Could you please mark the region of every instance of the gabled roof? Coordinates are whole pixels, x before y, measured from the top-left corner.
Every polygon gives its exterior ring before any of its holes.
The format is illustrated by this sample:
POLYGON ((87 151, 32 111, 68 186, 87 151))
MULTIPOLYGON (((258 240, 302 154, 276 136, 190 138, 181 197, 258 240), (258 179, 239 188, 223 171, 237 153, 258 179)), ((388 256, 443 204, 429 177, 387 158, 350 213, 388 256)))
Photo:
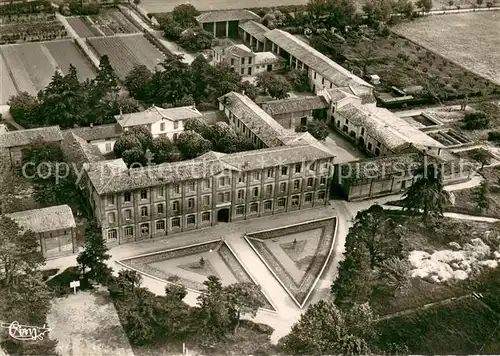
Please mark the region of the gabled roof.
POLYGON ((57 142, 62 140, 62 134, 59 126, 52 126, 48 127, 44 127, 32 129, 9 131, 0 135, 0 147, 7 148, 26 146, 30 144, 36 140, 40 140, 45 143, 57 142))
POLYGON ((191 106, 180 107, 165 109, 153 106, 142 112, 119 115, 115 116, 121 127, 129 127, 153 124, 164 119, 171 121, 185 120, 191 118, 195 118, 202 117, 202 114, 195 108, 191 106))
POLYGON ((304 111, 318 109, 325 109, 329 107, 329 105, 325 99, 321 96, 305 96, 307 97, 287 98, 289 99, 277 100, 269 101, 262 104, 262 108, 271 115, 276 115, 288 113, 293 113, 299 111, 304 111))
POLYGON ((344 99, 349 98, 357 98, 360 100, 362 99, 357 97, 358 96, 353 95, 351 90, 347 87, 348 88, 339 88, 325 89, 326 92, 330 99, 329 98, 330 101, 335 103, 344 99))
POLYGON ((225 10, 205 12, 196 17, 196 20, 200 23, 223 22, 227 21, 231 21, 254 20, 258 21, 261 19, 258 15, 251 11, 243 9, 235 9, 233 10, 225 10))
POLYGON ((264 42, 265 38, 264 34, 270 31, 271 30, 259 22, 251 20, 253 21, 248 21, 239 24, 239 28, 240 28, 254 37, 259 41, 264 42))
POLYGON ((244 57, 253 55, 253 54, 252 50, 245 45, 243 44, 236 44, 228 42, 224 42, 220 45, 215 48, 220 49, 223 54, 230 54, 241 57, 244 57))
POLYGON ((246 96, 235 92, 231 92, 219 98, 219 101, 249 129, 253 133, 268 147, 280 146, 283 145, 283 138, 292 135, 289 131, 286 130, 267 113, 250 99, 246 96))
POLYGON ((6 215, 17 222, 24 230, 30 230, 36 233, 74 228, 77 227, 71 209, 68 205, 61 205, 59 206, 54 206, 46 208, 30 210, 7 214, 6 215))
POLYGON ((275 28, 274 30, 267 32, 264 36, 284 50, 333 83, 336 87, 344 87, 348 86, 372 88, 374 87, 362 79, 351 73, 346 69, 341 66, 303 41, 289 33, 275 28))
POLYGON ((106 125, 98 125, 91 127, 83 127, 75 128, 63 131, 63 133, 66 131, 70 131, 74 133, 81 138, 88 142, 98 140, 103 140, 113 138, 118 138, 121 132, 121 128, 119 124, 108 124, 106 125))
POLYGON ((254 61, 256 65, 271 64, 277 63, 284 62, 284 59, 277 55, 271 52, 256 52, 255 55, 255 59, 254 61))
POLYGON ((423 167, 424 158, 422 153, 409 153, 407 154, 399 154, 373 158, 360 161, 345 163, 341 165, 341 170, 342 176, 347 177, 352 181, 368 179, 374 179, 386 177, 396 174, 406 174, 417 171, 423 167))
POLYGON ((351 122, 356 126, 362 126, 367 130, 367 134, 373 137, 378 141, 393 151, 406 147, 410 144, 420 147, 431 147, 444 148, 445 146, 418 129, 412 126, 407 122, 386 109, 378 108, 371 104, 366 104, 362 106, 363 107, 350 103, 337 109, 337 113, 351 122))
POLYGON ((78 136, 70 130, 65 130, 67 131, 63 131, 63 140, 61 144, 61 148, 65 157, 65 159, 75 165, 79 171, 83 165, 88 163, 101 161, 105 159, 98 147, 94 146, 78 136))

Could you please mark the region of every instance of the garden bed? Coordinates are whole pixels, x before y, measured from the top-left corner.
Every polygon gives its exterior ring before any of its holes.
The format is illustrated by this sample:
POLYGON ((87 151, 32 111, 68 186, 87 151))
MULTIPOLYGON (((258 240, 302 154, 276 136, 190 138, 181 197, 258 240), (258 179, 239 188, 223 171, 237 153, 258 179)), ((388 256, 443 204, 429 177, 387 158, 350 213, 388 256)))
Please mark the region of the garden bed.
POLYGON ((314 288, 317 280, 324 267, 328 262, 333 242, 334 244, 336 220, 329 218, 323 220, 305 223, 293 226, 248 234, 246 237, 248 242, 286 290, 291 295, 298 305, 302 307, 306 302, 311 292, 314 288), (288 235, 301 236, 318 229, 321 229, 317 241, 313 241, 314 237, 307 239, 307 243, 316 243, 312 250, 302 251, 300 258, 292 253, 293 248, 300 248, 303 240, 299 238, 299 242, 295 239, 291 242, 284 243, 277 247, 270 248, 270 243, 275 242, 281 237, 287 237, 288 235), (278 252, 284 252, 294 264, 297 270, 303 272, 299 281, 297 278, 297 273, 293 273, 286 268, 286 263, 277 256, 278 252), (278 251, 277 248, 283 251, 278 251))
POLYGON ((63 25, 58 21, 46 21, 44 22, 15 23, 0 25, 0 44, 22 42, 26 42, 58 39, 67 37, 67 32, 63 25))
MULTIPOLYGON (((256 284, 255 282, 242 266, 225 242, 221 241, 212 242, 164 251, 144 256, 133 257, 119 262, 125 266, 131 268, 140 272, 144 272, 167 282, 180 285, 193 290, 201 292, 205 289, 205 285, 194 280, 168 272, 162 269, 152 266, 152 264, 163 261, 210 252, 216 252, 220 258, 228 268, 238 282, 244 282, 256 284)), ((184 265, 180 268, 186 269, 190 269, 194 272, 202 275, 213 274, 204 272, 214 271, 208 260, 204 266, 196 266, 189 264, 184 265)), ((262 307, 269 310, 275 310, 262 292, 261 295, 262 307)), ((222 283, 227 285, 227 281, 222 275, 215 275, 220 278, 222 283)))

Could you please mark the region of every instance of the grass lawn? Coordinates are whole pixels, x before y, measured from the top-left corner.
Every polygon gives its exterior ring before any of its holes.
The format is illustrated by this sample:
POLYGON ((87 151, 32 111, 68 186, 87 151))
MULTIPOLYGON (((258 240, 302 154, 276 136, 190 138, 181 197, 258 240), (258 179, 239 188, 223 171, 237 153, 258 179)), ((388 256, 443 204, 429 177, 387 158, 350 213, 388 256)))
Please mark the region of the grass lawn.
POLYGON ((488 350, 496 354, 500 353, 498 333, 496 333, 497 339, 491 340, 492 333, 496 330, 500 320, 497 314, 480 301, 473 298, 466 298, 446 305, 438 306, 424 310, 420 310, 410 314, 381 321, 377 324, 378 340, 380 345, 392 343, 405 344, 413 354, 477 354, 486 343, 488 350))
POLYGON ((498 38, 500 38, 500 14, 492 10, 492 12, 474 12, 441 16, 427 16, 395 27, 394 31, 431 50, 479 75, 484 77, 500 85, 500 62, 497 50, 491 50, 498 47, 498 38))
POLYGON ((335 219, 325 219, 294 226, 247 234, 247 240, 257 252, 259 256, 270 269, 278 278, 287 290, 296 300, 299 304, 303 305, 316 280, 323 266, 327 263, 330 250, 335 238, 335 219))

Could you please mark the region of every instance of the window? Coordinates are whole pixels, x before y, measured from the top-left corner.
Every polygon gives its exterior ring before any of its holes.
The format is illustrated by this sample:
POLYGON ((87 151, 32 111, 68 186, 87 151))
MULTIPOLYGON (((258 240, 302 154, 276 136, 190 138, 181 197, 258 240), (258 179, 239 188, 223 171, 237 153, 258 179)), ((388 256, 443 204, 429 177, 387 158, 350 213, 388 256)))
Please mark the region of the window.
POLYGON ((140 225, 141 233, 142 234, 149 234, 149 225, 148 223, 144 223, 140 225))
POLYGON ((311 171, 314 171, 315 169, 315 163, 314 162, 309 166, 309 170, 311 171))
POLYGON ((312 178, 308 178, 307 181, 307 187, 312 187, 314 182, 314 179, 312 178))
POLYGON ((325 199, 325 193, 324 191, 320 191, 318 194, 318 199, 321 200, 325 199))
POLYGON ((279 199, 278 200, 278 206, 281 207, 285 207, 286 205, 286 198, 281 198, 279 199))
POLYGON ((210 212, 203 212, 202 215, 202 220, 203 222, 210 221, 210 212))
POLYGON ((173 136, 173 141, 176 142, 178 138, 178 134, 176 133, 174 133, 173 136))
POLYGON ((236 209, 236 215, 243 215, 244 213, 245 207, 243 206, 237 206, 236 209))
POLYGON ((164 188, 163 186, 161 187, 157 187, 157 197, 164 197, 164 188))
POLYGON ((257 213, 258 211, 258 203, 254 203, 250 204, 250 213, 257 213))
POLYGON ((125 220, 131 220, 132 218, 132 211, 130 209, 126 209, 124 213, 125 213, 125 220))
POLYGON ((314 79, 316 79, 317 74, 318 73, 314 72, 314 79))
POLYGON ((265 201, 264 204, 264 209, 265 211, 269 211, 272 210, 272 201, 265 201))
POLYGON ((295 167, 295 173, 299 173, 301 172, 302 164, 296 164, 295 167))
POLYGON ((141 207, 141 217, 147 217, 148 215, 148 208, 146 207, 141 207))
POLYGON ((282 176, 286 176, 288 173, 288 167, 282 167, 281 170, 281 174, 282 176))
POLYGON ((273 186, 271 185, 267 185, 266 188, 266 197, 268 197, 272 196, 273 186))
POLYGON ((273 169, 268 169, 267 172, 267 178, 272 178, 274 175, 274 173, 273 169))
POLYGON ((224 195, 224 201, 226 202, 230 201, 230 194, 229 192, 225 192, 224 195))
POLYGON ((129 226, 124 228, 124 233, 125 237, 128 237, 133 236, 133 227, 131 226, 129 226))
POLYGON ((254 187, 252 190, 252 193, 253 197, 258 197, 259 193, 259 189, 258 187, 254 187))
POLYGON ((380 155, 380 149, 379 148, 375 148, 375 155, 378 156, 380 155))
POLYGON ((147 199, 148 196, 147 191, 148 190, 141 190, 140 195, 142 200, 143 199, 147 199))
POLYGON ((108 205, 114 205, 115 203, 115 197, 114 195, 110 195, 107 197, 107 201, 108 205))
POLYGON ((129 192, 125 192, 124 195, 124 202, 131 202, 131 193, 129 192))
POLYGON ((187 218, 187 224, 190 225, 194 225, 195 223, 195 215, 188 215, 187 218))
POLYGON ((160 131, 164 131, 165 129, 165 123, 161 122, 163 123, 160 123, 160 131))
POLYGON ((108 240, 116 240, 117 238, 117 233, 116 229, 113 229, 108 231, 108 240))
POLYGON ((347 119, 345 119, 345 124, 348 125, 349 124, 349 120, 347 119))
POLYGON ((158 204, 157 207, 157 214, 164 214, 164 204, 158 204))
POLYGON ((175 186, 174 184, 173 190, 175 194, 180 194, 180 186, 181 185, 177 184, 175 186))
POLYGON ((296 196, 292 196, 292 200, 291 203, 292 207, 295 207, 299 205, 299 196, 295 195, 296 196))
POLYGON ((240 190, 238 190, 237 194, 237 198, 240 199, 244 199, 244 190, 242 189, 240 190))
POLYGON ((231 65, 234 65, 234 58, 232 58, 231 61, 231 65))
POLYGON ((245 58, 241 58, 241 64, 244 65, 245 63, 245 58))
POLYGON ((306 203, 310 203, 312 200, 312 193, 307 193, 305 196, 305 201, 306 203))
POLYGON ((252 64, 252 57, 249 57, 248 62, 248 64, 252 64))
POLYGON ((244 68, 241 68, 241 71, 240 71, 243 76, 244 74, 244 68))
POLYGON ((209 206, 210 204, 210 196, 206 195, 208 196, 204 196, 203 198, 203 202, 204 206, 209 206))
POLYGON ((115 223, 116 221, 116 217, 115 213, 109 213, 108 216, 108 222, 111 223, 115 223))
POLYGON ((372 148, 372 144, 370 143, 369 142, 367 146, 368 150, 371 150, 372 148))
POLYGON ((205 189, 207 189, 211 188, 211 181, 210 179, 206 179, 205 181, 204 179, 204 185, 205 189))
POLYGON ((326 177, 322 176, 320 179, 320 184, 322 185, 326 184, 326 177))
POLYGON ((361 130, 361 136, 363 136, 365 132, 365 130, 363 127, 361 130))
POLYGON ((218 193, 218 202, 220 203, 224 202, 224 194, 222 193, 218 193))
POLYGON ((325 80, 326 79, 322 78, 322 84, 324 84, 325 80))
POLYGON ((156 231, 161 231, 165 230, 165 222, 164 220, 160 220, 156 222, 156 231))
POLYGON ((294 190, 296 190, 300 189, 300 180, 294 180, 293 187, 294 190))
POLYGON ((179 209, 179 203, 178 201, 174 201, 173 203, 172 210, 174 211, 178 211, 179 209))
POLYGON ((174 121, 173 126, 174 129, 178 129, 179 125, 179 122, 178 121, 174 121))
POLYGON ((377 147, 381 148, 379 147, 381 147, 381 143, 379 142, 377 142, 377 147))
POLYGON ((239 176, 238 179, 238 183, 244 183, 245 181, 245 177, 243 174, 239 176))
POLYGON ((219 185, 220 187, 225 186, 225 177, 221 177, 218 179, 219 185))
POLYGON ((284 182, 282 183, 280 183, 280 191, 281 193, 285 193, 286 191, 286 183, 284 182))
POLYGON ((192 209, 194 206, 194 200, 195 199, 191 198, 187 200, 187 204, 189 209, 192 209))
POLYGON ((195 190, 195 182, 190 182, 187 184, 187 188, 189 192, 194 192, 195 190))
POLYGON ((251 75, 252 73, 252 68, 250 67, 248 67, 247 71, 248 75, 251 75))
POLYGON ((260 172, 254 172, 253 176, 254 174, 254 180, 260 180, 260 172))
MULTIPOLYGON (((112 144, 110 143, 106 143, 105 146, 105 151, 108 152, 112 150, 112 144)), ((18 162, 17 163, 18 165, 18 162)))
POLYGON ((180 227, 180 218, 173 218, 171 221, 172 228, 179 227, 180 227))

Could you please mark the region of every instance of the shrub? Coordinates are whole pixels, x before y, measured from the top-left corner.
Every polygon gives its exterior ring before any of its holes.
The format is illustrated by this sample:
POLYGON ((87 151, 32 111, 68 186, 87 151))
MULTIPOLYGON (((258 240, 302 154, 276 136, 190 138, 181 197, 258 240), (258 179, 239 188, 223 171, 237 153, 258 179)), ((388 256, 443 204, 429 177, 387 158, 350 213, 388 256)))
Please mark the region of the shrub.
POLYGON ((500 143, 500 131, 492 131, 488 133, 488 141, 497 142, 495 143, 500 143))
POLYGON ((490 121, 489 119, 484 112, 471 112, 473 113, 468 113, 465 115, 463 120, 465 124, 465 128, 469 130, 484 129, 488 127, 490 121))

